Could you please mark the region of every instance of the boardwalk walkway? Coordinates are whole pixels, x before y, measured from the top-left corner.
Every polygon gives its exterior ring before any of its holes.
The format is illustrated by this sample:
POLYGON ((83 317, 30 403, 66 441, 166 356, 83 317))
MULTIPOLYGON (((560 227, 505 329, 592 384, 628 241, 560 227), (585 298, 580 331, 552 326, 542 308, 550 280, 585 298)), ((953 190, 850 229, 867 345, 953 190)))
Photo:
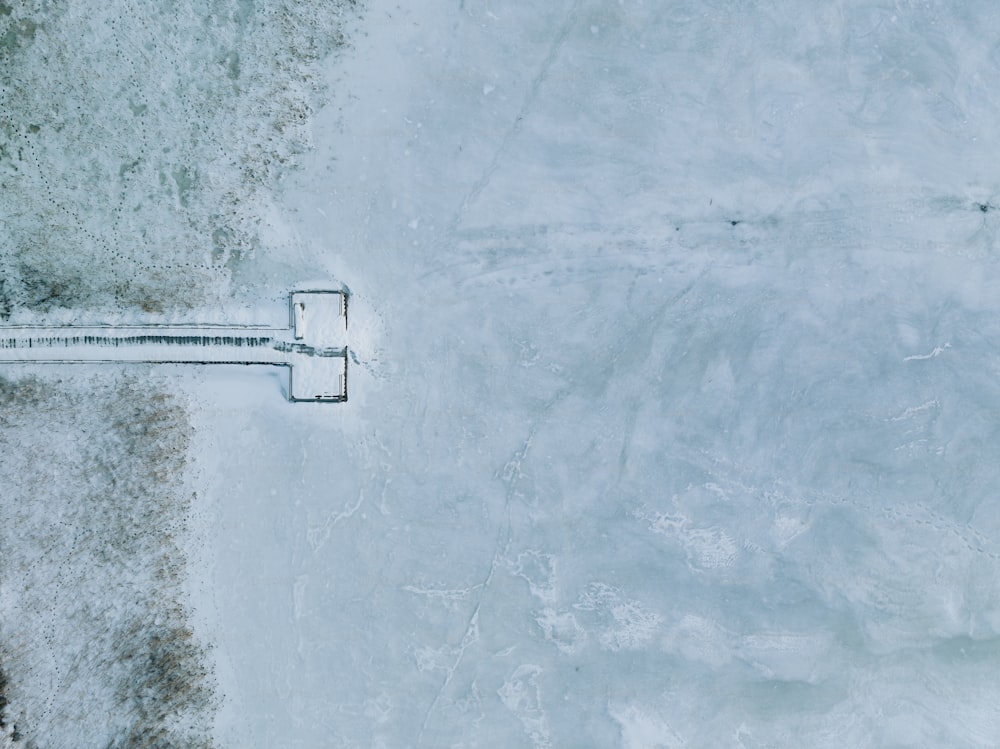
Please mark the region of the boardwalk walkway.
POLYGON ((294 401, 343 401, 347 399, 346 295, 339 291, 293 292, 289 302, 290 326, 284 329, 256 327, 182 326, 0 327, 0 362, 84 363, 89 362, 265 365, 286 366, 291 368, 289 398, 294 401))

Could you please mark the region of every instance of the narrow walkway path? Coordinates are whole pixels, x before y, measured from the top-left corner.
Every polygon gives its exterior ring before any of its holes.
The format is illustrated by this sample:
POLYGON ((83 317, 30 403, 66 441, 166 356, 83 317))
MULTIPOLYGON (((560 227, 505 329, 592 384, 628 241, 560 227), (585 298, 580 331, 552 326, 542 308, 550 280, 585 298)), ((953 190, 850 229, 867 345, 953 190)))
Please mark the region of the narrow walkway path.
POLYGON ((275 346, 283 339, 290 343, 290 331, 277 329, 231 328, 212 328, 192 326, 163 328, 141 327, 29 327, 0 329, 0 361, 79 362, 120 362, 227 363, 250 364, 284 363, 288 357, 275 346))
POLYGON ((277 365, 291 367, 289 398, 295 401, 342 401, 347 399, 346 296, 340 292, 294 292, 290 298, 290 327, 282 329, 247 326, 226 327, 214 325, 194 326, 77 326, 46 327, 24 326, 0 328, 0 362, 81 363, 151 363, 277 365))

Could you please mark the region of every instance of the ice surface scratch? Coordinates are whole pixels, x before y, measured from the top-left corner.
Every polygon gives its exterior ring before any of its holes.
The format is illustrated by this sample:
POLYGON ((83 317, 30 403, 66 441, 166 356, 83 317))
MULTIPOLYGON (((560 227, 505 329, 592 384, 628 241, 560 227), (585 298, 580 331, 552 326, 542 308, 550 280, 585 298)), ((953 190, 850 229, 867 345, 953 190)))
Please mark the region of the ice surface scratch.
POLYGON ((321 525, 310 526, 307 530, 307 541, 313 554, 318 552, 325 544, 329 540, 333 527, 342 521, 351 518, 360 508, 365 500, 363 488, 359 493, 356 501, 352 504, 345 503, 340 512, 329 513, 321 525))
POLYGON ((407 592, 433 599, 434 598, 451 601, 456 601, 466 599, 472 591, 478 589, 479 585, 466 589, 449 589, 429 588, 413 585, 406 585, 401 589, 407 592))
POLYGON ((543 410, 539 418, 533 421, 523 442, 503 468, 496 473, 495 477, 501 479, 505 485, 504 508, 504 521, 497 530, 497 534, 489 569, 483 581, 469 589, 478 589, 479 595, 473 612, 469 620, 455 659, 427 710, 415 744, 420 745, 424 733, 443 693, 449 685, 469 645, 478 640, 478 628, 479 612, 485 595, 510 545, 511 533, 511 523, 510 510, 511 502, 517 495, 517 483, 523 475, 521 467, 534 441, 538 428, 554 407, 568 394, 570 390, 564 389, 555 394, 543 410))
POLYGON ((479 640, 479 613, 481 604, 477 603, 457 651, 455 659, 451 666, 447 668, 445 677, 426 712, 417 738, 416 745, 420 745, 425 731, 431 717, 444 692, 450 684, 461 662, 468 647, 479 640))
POLYGON ((620 483, 624 476, 628 461, 630 448, 635 429, 636 422, 640 406, 640 404, 637 398, 630 403, 625 419, 624 432, 618 458, 618 480, 620 483))
POLYGON ((905 357, 902 361, 911 361, 926 360, 934 358, 943 353, 945 349, 951 348, 950 342, 947 342, 940 346, 935 347, 930 353, 921 355, 913 355, 905 357))
POLYGON ((890 421, 894 422, 908 419, 917 414, 923 412, 940 407, 940 402, 936 399, 934 399, 917 406, 912 407, 908 407, 901 413, 896 416, 890 418, 890 421))
POLYGON ((458 212, 453 217, 450 228, 452 234, 461 221, 462 216, 488 185, 510 145, 521 130, 523 122, 534 103, 542 86, 546 80, 550 70, 574 23, 579 0, 574 0, 554 38, 545 57, 530 84, 513 122, 505 133, 489 164, 467 193, 458 212))

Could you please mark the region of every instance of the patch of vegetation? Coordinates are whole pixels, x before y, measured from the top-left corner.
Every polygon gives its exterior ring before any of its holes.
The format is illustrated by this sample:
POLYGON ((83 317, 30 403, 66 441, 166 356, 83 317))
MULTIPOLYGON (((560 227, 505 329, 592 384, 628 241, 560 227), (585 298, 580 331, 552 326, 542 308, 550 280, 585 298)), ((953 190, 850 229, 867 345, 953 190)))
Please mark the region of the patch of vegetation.
POLYGON ((43 749, 66 746, 210 748, 212 720, 218 703, 207 651, 192 632, 182 594, 186 560, 180 547, 193 501, 182 480, 191 430, 183 404, 136 378, 104 372, 103 380, 58 382, 27 377, 0 381, 0 549, 0 576, 9 594, 0 635, 1 729, 24 737, 25 745, 43 749))
POLYGON ((72 4, 62 0, 25 0, 0 7, 0 209, 7 240, 0 245, 0 274, 9 277, 7 295, 15 309, 87 308, 111 311, 140 308, 165 310, 210 305, 229 293, 229 279, 262 250, 259 218, 282 176, 311 145, 310 117, 325 97, 322 62, 344 45, 343 24, 356 11, 349 0, 279 0, 271 3, 219 0, 141 3, 129 0, 104 6, 72 4), (14 267, 61 280, 43 293, 29 284, 32 273, 11 273, 14 267))

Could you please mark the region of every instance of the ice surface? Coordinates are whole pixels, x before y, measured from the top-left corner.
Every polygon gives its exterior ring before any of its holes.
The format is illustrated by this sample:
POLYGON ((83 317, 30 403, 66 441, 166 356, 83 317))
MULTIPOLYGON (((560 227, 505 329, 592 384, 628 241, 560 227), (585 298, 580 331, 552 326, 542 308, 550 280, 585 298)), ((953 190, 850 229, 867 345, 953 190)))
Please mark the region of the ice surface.
POLYGON ((352 403, 336 414, 277 408, 207 410, 197 432, 226 456, 213 490, 220 511, 216 603, 234 674, 229 733, 260 746, 626 746, 781 747, 989 746, 998 734, 996 669, 1000 664, 996 483, 989 445, 997 433, 996 161, 999 13, 959 3, 842 2, 811 4, 592 2, 430 2, 411 9, 375 0, 349 59, 332 71, 339 97, 317 120, 308 169, 285 185, 286 229, 316 266, 345 279, 354 293, 352 403))

